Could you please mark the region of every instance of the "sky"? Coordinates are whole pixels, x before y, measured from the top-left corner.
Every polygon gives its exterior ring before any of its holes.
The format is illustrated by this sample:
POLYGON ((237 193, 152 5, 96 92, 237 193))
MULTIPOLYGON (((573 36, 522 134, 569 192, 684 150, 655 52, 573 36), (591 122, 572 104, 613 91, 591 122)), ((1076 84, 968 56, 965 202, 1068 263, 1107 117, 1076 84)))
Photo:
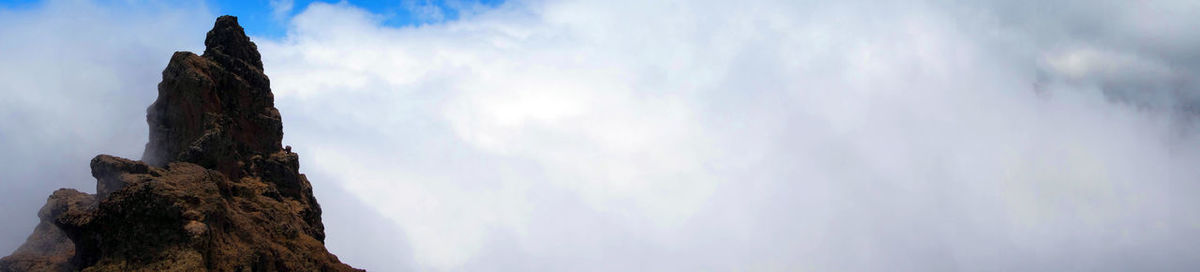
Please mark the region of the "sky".
POLYGON ((161 72, 173 51, 202 51, 204 34, 220 14, 237 15, 259 48, 284 124, 284 144, 294 147, 322 205, 329 249, 348 264, 374 271, 1192 271, 1200 267, 1200 123, 1200 2, 1159 0, 873 1, 585 1, 569 0, 333 2, 313 1, 0 1, 0 161, 0 252, 14 250, 37 224, 36 211, 55 188, 95 189, 86 163, 98 153, 138 159, 146 140, 145 109, 154 99, 161 72))

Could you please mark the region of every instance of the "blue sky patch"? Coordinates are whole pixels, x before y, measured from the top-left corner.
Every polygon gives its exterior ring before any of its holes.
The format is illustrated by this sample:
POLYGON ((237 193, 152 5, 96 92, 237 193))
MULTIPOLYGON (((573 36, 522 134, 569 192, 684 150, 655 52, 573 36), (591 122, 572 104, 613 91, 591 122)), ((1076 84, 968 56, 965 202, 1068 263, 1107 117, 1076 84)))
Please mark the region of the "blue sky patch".
MULTIPOLYGON (((475 7, 495 7, 502 4, 503 0, 439 1, 431 1, 400 0, 396 1, 341 1, 350 5, 358 7, 382 17, 384 25, 396 27, 440 23, 456 20, 460 17, 460 10, 475 7)), ((239 22, 246 28, 249 35, 277 38, 286 34, 286 23, 289 18, 303 11, 313 2, 342 3, 338 1, 314 1, 308 0, 286 1, 256 0, 210 0, 209 6, 218 14, 229 14, 239 17, 239 22)))
MULTIPOLYGON (((241 25, 246 29, 248 35, 261 37, 278 38, 286 35, 287 22, 293 16, 303 11, 313 2, 336 3, 344 2, 380 16, 385 26, 398 27, 442 23, 459 19, 463 9, 488 8, 499 6, 504 0, 423 0, 359 1, 267 0, 205 0, 205 4, 215 16, 227 14, 237 16, 241 25)), ((47 1, 29 0, 0 0, 0 10, 19 10, 32 8, 43 4, 47 1)), ((156 3, 172 5, 170 1, 156 3)), ((96 3, 104 3, 109 1, 99 0, 96 3)), ((139 5, 132 3, 125 3, 131 5, 139 5)))

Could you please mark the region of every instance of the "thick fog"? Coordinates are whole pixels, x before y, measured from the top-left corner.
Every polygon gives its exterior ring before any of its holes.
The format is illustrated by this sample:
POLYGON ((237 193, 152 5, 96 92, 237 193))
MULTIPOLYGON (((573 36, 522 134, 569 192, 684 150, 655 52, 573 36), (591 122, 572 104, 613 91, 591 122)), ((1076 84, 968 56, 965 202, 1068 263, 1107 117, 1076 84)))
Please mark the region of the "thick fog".
MULTIPOLYGON (((437 6, 406 3, 430 22, 413 26, 390 26, 378 15, 348 4, 275 5, 300 12, 277 12, 288 24, 288 33, 279 39, 256 38, 284 121, 285 143, 294 147, 324 209, 330 249, 349 264, 371 270, 534 271, 882 271, 1160 271, 1200 269, 1200 143, 1200 49, 1200 4, 1188 1, 512 1, 494 7, 454 2, 458 20, 446 20, 437 6)), ((152 5, 134 8, 69 0, 0 14, 0 197, 0 251, 15 249, 36 223, 36 210, 57 187, 93 188, 86 161, 99 152, 138 158, 147 133, 143 114, 172 50, 198 50, 214 16, 205 6, 152 5)))

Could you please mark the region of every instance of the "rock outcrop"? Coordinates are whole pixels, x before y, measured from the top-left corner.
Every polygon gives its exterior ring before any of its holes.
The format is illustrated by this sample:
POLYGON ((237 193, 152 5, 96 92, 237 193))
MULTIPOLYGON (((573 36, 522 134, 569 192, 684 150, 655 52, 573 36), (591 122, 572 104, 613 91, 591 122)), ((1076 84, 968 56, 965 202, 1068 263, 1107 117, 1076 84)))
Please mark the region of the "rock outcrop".
POLYGON ((55 225, 58 217, 70 211, 74 213, 85 212, 96 208, 96 196, 84 193, 71 189, 60 189, 52 194, 38 213, 40 222, 25 243, 11 255, 0 259, 0 271, 73 271, 78 269, 71 263, 76 254, 74 245, 64 232, 59 227, 55 225))
POLYGON ((282 122, 269 86, 269 79, 263 72, 262 63, 256 45, 245 36, 235 17, 225 16, 217 19, 214 28, 208 32, 205 43, 207 48, 202 57, 189 52, 176 52, 163 72, 163 81, 159 84, 158 98, 147 110, 147 121, 150 127, 149 140, 142 159, 150 165, 161 167, 172 161, 192 162, 222 172, 232 179, 240 178, 243 173, 237 163, 255 155, 273 154, 281 150, 282 122))
POLYGON ((257 48, 238 24, 235 16, 221 16, 207 35, 204 55, 176 51, 163 73, 156 101, 146 110, 150 136, 141 162, 102 154, 91 160, 92 175, 98 180, 95 196, 70 189, 55 191, 39 214, 41 222, 25 244, 10 256, 0 259, 0 271, 357 271, 327 251, 320 207, 304 174, 299 173, 298 155, 281 146, 282 125, 257 48))

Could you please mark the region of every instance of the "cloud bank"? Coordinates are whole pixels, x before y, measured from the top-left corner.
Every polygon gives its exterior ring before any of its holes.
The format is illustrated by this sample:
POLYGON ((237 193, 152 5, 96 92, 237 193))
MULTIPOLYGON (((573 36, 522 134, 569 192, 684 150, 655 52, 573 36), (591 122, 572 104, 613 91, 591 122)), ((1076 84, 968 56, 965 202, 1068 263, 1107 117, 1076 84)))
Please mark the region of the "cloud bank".
MULTIPOLYGON (((418 26, 388 28, 377 15, 348 4, 310 4, 290 20, 288 35, 279 40, 257 39, 285 124, 285 142, 296 149, 326 211, 330 248, 346 262, 372 270, 541 271, 700 270, 935 271, 976 270, 998 271, 1195 270, 1199 262, 1200 214, 1196 211, 1200 156, 1195 120, 1200 39, 1200 5, 1187 2, 978 1, 969 3, 861 1, 826 2, 762 0, 735 4, 713 1, 516 1, 489 8, 460 4, 459 20, 418 26)), ((149 104, 158 73, 170 50, 196 47, 202 29, 181 40, 146 40, 165 51, 137 51, 86 70, 73 58, 39 82, 18 68, 39 59, 0 62, 9 77, 2 95, 5 117, 0 123, 4 147, 30 151, 4 155, 4 191, 33 196, 52 191, 34 180, 51 179, 25 156, 72 167, 72 186, 90 188, 84 164, 93 153, 136 153, 145 137, 140 108, 149 104), (46 86, 45 81, 80 83, 78 71, 100 71, 114 87, 46 86), (130 112, 100 116, 96 98, 109 98, 130 112), (58 123, 18 117, 84 114, 58 123), (48 157, 47 146, 79 158, 48 157), (51 97, 78 104, 30 103, 51 97), (64 130, 87 135, 58 140, 64 130), (113 93, 124 85, 146 90, 113 93), (144 59, 137 69, 128 69, 130 59, 144 59), (95 138, 129 141, 115 145, 95 138)), ((210 18, 195 18, 158 26, 201 29, 210 18)), ((37 44, 51 44, 65 36, 44 25, 37 44)), ((3 210, 6 219, 33 212, 39 201, 25 207, 3 210)), ((91 48, 90 56, 129 50, 122 46, 91 48)), ((64 47, 95 43, 70 39, 64 47)), ((95 33, 131 32, 117 27, 95 33)))

